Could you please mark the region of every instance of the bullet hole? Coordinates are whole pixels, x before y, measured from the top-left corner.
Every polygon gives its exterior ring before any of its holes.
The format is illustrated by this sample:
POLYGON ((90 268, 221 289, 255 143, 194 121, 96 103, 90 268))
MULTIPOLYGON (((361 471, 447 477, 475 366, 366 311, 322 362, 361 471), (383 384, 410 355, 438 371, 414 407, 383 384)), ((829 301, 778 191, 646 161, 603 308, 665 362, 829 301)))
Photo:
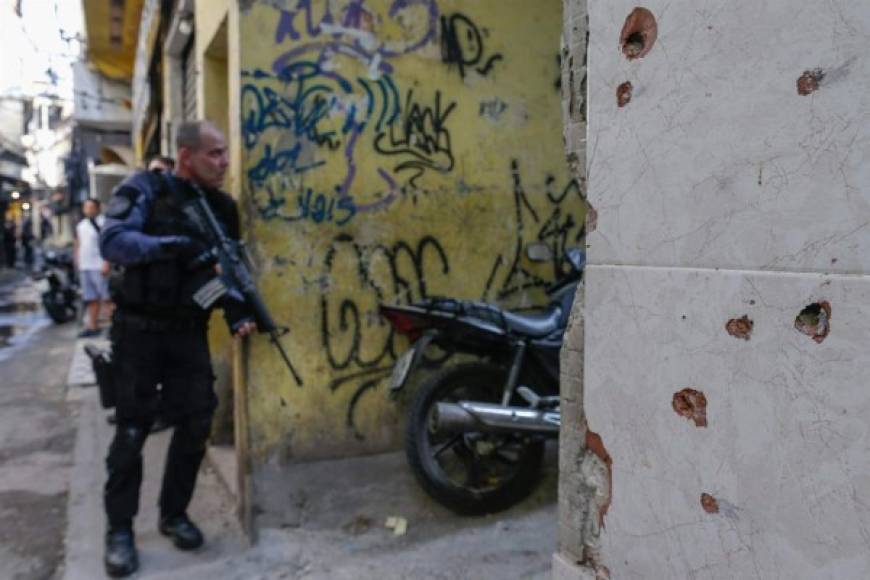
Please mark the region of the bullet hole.
POLYGON ((749 302, 750 305, 755 305, 756 301, 753 299, 752 298, 749 302))
POLYGON ((687 316, 686 315, 682 315, 681 318, 682 320, 686 320, 687 318, 687 316))
POLYGON ((597 229, 597 224, 598 214, 596 209, 586 201, 586 232, 593 232, 597 229))
POLYGON ((617 88, 616 94, 617 102, 618 107, 621 108, 630 102, 632 95, 632 86, 631 82, 627 81, 620 84, 617 88))
POLYGON ((717 500, 711 495, 707 493, 702 493, 700 497, 700 501, 701 505, 705 512, 711 514, 715 514, 719 513, 719 506, 717 500))
POLYGON ((827 337, 830 331, 831 307, 830 303, 826 301, 821 301, 806 306, 795 319, 795 327, 798 331, 811 337, 815 342, 820 343, 827 337))
POLYGON ((672 401, 672 406, 675 412, 681 416, 693 421, 696 427, 707 427, 706 409, 707 403, 705 395, 700 391, 689 388, 686 388, 674 394, 672 401))
POLYGON ((746 314, 740 318, 735 318, 731 319, 727 322, 725 327, 728 334, 734 337, 748 341, 750 338, 754 323, 746 314))
POLYGON ((603 526, 604 522, 604 518, 609 508, 611 502, 612 486, 612 466, 613 462, 611 457, 604 446, 602 438, 598 434, 587 429, 585 439, 585 448, 599 458, 606 465, 608 476, 608 497, 606 502, 600 507, 599 514, 599 524, 603 526))
POLYGON ((620 44, 623 54, 630 60, 643 57, 651 51, 657 37, 657 24, 654 16, 647 8, 636 7, 626 19, 620 35, 620 44))
POLYGON ((831 264, 836 264, 838 262, 838 258, 832 258, 831 260, 831 264))
POLYGON ((812 70, 806 70, 798 79, 796 83, 798 94, 804 96, 808 95, 816 91, 819 87, 820 83, 823 79, 825 75, 824 71, 820 67, 812 70))

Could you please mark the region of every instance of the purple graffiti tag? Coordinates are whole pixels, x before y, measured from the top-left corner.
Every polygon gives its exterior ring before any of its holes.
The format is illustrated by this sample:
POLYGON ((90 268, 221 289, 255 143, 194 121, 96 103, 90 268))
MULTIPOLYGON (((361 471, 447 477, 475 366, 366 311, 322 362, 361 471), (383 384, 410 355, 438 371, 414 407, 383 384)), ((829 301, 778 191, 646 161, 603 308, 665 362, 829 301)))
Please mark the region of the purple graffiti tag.
MULTIPOLYGON (((301 45, 282 54, 274 60, 272 70, 276 75, 280 76, 284 70, 302 57, 312 52, 320 51, 319 55, 314 61, 321 65, 325 62, 330 51, 338 52, 357 59, 368 66, 375 55, 359 47, 336 42, 332 43, 324 42, 312 42, 301 45)), ((381 73, 389 74, 393 72, 393 67, 389 63, 381 61, 378 66, 381 73)), ((307 55, 304 60, 308 59, 307 55)))
POLYGON ((365 13, 364 4, 365 0, 352 0, 347 7, 345 16, 342 22, 342 26, 350 28, 360 29, 362 22, 362 17, 365 13))
MULTIPOLYGON (((405 46, 394 48, 382 46, 373 52, 363 50, 359 38, 353 37, 341 40, 344 32, 337 30, 330 34, 336 45, 326 45, 331 48, 341 45, 356 50, 370 60, 377 54, 383 59, 387 59, 416 51, 435 39, 439 12, 436 0, 394 0, 388 11, 389 18, 394 18, 402 11, 417 6, 422 6, 428 11, 428 19, 423 36, 405 46)), ((331 26, 335 21, 329 3, 326 4, 326 11, 319 23, 315 24, 312 4, 311 0, 299 0, 296 9, 292 11, 282 10, 276 27, 275 42, 280 43, 289 38, 294 41, 301 39, 301 35, 296 28, 295 20, 300 11, 305 13, 305 29, 308 37, 315 38, 323 34, 324 25, 331 26)), ((342 23, 342 27, 352 30, 363 30, 364 22, 363 16, 370 12, 365 6, 365 0, 352 0, 346 8, 342 23)))
MULTIPOLYGON (((351 136, 348 140, 346 145, 344 154, 348 165, 348 172, 341 186, 337 188, 337 192, 341 198, 348 198, 353 199, 351 192, 351 187, 356 176, 356 164, 354 158, 354 152, 357 142, 359 136, 365 128, 365 123, 360 123, 354 129, 351 136)), ((380 168, 377 171, 380 176, 387 184, 389 193, 386 197, 373 203, 367 204, 359 204, 354 201, 354 207, 357 212, 373 212, 387 207, 393 203, 397 197, 398 185, 387 172, 380 168)))
POLYGON ((358 138, 362 132, 365 124, 361 124, 354 127, 350 136, 347 140, 344 153, 348 166, 348 172, 340 188, 340 194, 346 196, 350 196, 350 188, 356 175, 356 166, 354 158, 354 152, 358 138))
POLYGON ((426 28, 427 32, 419 41, 401 50, 393 51, 384 49, 378 52, 384 57, 388 58, 416 51, 434 39, 439 15, 437 3, 433 0, 395 0, 391 6, 389 11, 389 15, 392 19, 401 11, 416 5, 421 5, 428 8, 428 12, 429 20, 426 28))
POLYGON ((362 211, 376 211, 387 207, 393 203, 397 197, 398 193, 398 186, 394 179, 384 170, 379 167, 377 171, 380 176, 387 184, 389 188, 389 192, 388 195, 378 202, 359 208, 362 211))
POLYGON ((300 36, 299 32, 295 30, 294 21, 295 13, 292 13, 285 10, 281 10, 281 14, 275 35, 275 43, 279 44, 284 41, 285 37, 289 36, 291 40, 298 40, 300 36))
POLYGON ((295 20, 300 11, 304 11, 305 15, 305 20, 306 32, 309 37, 315 37, 321 35, 321 24, 332 24, 334 20, 330 7, 329 2, 326 3, 326 11, 319 24, 315 25, 314 20, 313 9, 311 0, 298 0, 296 9, 291 11, 281 9, 281 16, 276 33, 276 43, 281 43, 287 35, 293 40, 298 40, 300 36, 295 27, 295 20))

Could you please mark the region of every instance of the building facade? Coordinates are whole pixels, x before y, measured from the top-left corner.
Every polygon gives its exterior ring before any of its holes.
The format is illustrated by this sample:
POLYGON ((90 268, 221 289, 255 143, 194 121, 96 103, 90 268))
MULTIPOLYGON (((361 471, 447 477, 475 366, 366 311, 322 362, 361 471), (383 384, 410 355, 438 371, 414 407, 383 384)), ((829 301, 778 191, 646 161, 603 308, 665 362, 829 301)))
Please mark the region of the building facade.
POLYGON ((238 456, 243 508, 271 515, 285 509, 271 488, 295 462, 380 452, 398 448, 404 421, 404 405, 386 399, 384 386, 396 357, 408 346, 377 316, 378 305, 445 295, 526 307, 545 303, 543 288, 556 277, 565 247, 582 243, 585 209, 582 189, 567 167, 561 135, 560 2, 426 0, 396 3, 344 1, 228 2, 180 0, 167 9, 152 11, 147 29, 157 42, 139 42, 148 88, 134 88, 134 95, 159 95, 160 107, 132 105, 143 114, 134 141, 141 156, 153 146, 156 125, 160 151, 171 154, 173 129, 184 118, 210 119, 227 133, 232 155, 227 187, 243 209, 246 240, 255 259, 259 285, 277 320, 291 329, 282 340, 303 380, 297 385, 268 341, 258 336, 244 345, 232 343, 220 324, 212 324, 212 346, 222 403, 217 430, 228 430, 238 456), (557 256, 551 264, 532 263, 525 256, 526 245, 545 242, 557 256))
POLYGON ((11 207, 16 215, 20 212, 20 204, 28 200, 30 192, 29 183, 24 179, 27 166, 27 160, 21 140, 26 131, 27 109, 27 100, 22 98, 2 97, 0 101, 0 217, 5 218, 7 212, 11 207))
POLYGON ((581 27, 588 17, 588 59, 584 42, 568 45, 575 62, 588 61, 588 142, 566 130, 568 150, 586 153, 589 200, 598 219, 589 229, 585 303, 576 309, 572 337, 563 354, 563 401, 583 403, 564 407, 563 441, 581 442, 562 452, 561 550, 554 567, 558 578, 864 578, 870 569, 867 531, 870 527, 870 395, 865 385, 866 346, 870 337, 867 234, 870 139, 867 93, 870 10, 858 3, 777 2, 729 4, 722 9, 690 2, 589 2, 566 0, 566 21, 581 27))

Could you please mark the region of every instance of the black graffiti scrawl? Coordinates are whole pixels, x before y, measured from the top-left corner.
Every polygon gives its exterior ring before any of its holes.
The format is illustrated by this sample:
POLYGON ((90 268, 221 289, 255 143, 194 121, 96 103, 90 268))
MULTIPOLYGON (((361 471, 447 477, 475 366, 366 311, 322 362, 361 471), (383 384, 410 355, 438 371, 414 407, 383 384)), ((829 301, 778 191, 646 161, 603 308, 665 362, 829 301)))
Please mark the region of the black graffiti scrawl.
POLYGON ((582 216, 578 214, 585 205, 585 198, 577 180, 572 178, 566 185, 560 187, 553 175, 546 175, 543 184, 545 196, 536 196, 534 205, 527 195, 518 160, 514 159, 510 165, 514 199, 516 226, 516 236, 512 250, 498 255, 489 274, 482 297, 486 300, 507 300, 524 291, 536 288, 543 288, 559 277, 566 267, 565 252, 567 248, 581 245, 585 234, 585 225, 582 216), (531 271, 523 266, 523 254, 528 243, 545 243, 551 249, 551 275, 543 276, 531 271))
POLYGON ((375 389, 391 372, 397 353, 393 329, 379 317, 378 304, 391 303, 409 304, 429 297, 430 288, 438 281, 442 287, 450 272, 448 257, 441 243, 434 236, 426 235, 413 242, 401 240, 391 244, 360 244, 351 235, 341 234, 334 238, 325 256, 323 267, 323 278, 328 284, 343 278, 343 283, 333 288, 325 288, 321 296, 321 339, 328 363, 335 377, 328 386, 331 392, 353 390, 346 412, 346 425, 358 440, 366 439, 355 424, 355 412, 360 401, 366 393, 375 389))
POLYGON ((443 106, 441 91, 436 91, 432 108, 415 101, 413 90, 408 90, 400 118, 396 119, 382 132, 375 137, 374 148, 379 154, 397 158, 398 162, 393 169, 394 173, 411 172, 407 183, 414 187, 418 186, 416 181, 427 169, 442 173, 447 173, 453 170, 454 162, 450 133, 446 125, 447 119, 456 106, 455 101, 443 106))
POLYGON ((460 13, 455 13, 449 16, 442 16, 440 20, 441 30, 441 47, 442 61, 449 66, 456 65, 462 78, 466 77, 466 71, 469 67, 483 76, 487 76, 493 69, 496 63, 504 59, 502 53, 487 54, 484 39, 485 35, 470 18, 460 13))

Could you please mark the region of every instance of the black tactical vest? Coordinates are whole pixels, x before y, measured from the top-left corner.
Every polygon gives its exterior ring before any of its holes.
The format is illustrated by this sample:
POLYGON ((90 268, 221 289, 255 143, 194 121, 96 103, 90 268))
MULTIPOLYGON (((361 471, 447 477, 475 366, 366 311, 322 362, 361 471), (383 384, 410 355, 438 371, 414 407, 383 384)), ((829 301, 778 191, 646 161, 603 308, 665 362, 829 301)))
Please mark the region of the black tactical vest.
MULTIPOLYGON (((141 314, 163 317, 208 317, 208 313, 195 304, 192 297, 197 290, 215 276, 214 268, 209 266, 192 271, 175 258, 171 258, 152 262, 125 267, 113 285, 113 298, 122 309, 141 314)), ((195 194, 189 186, 174 176, 164 176, 149 174, 149 182, 154 192, 154 199, 151 214, 145 222, 143 233, 154 236, 184 235, 207 242, 204 235, 184 212, 184 207, 195 194)), ((226 218, 222 211, 215 211, 217 218, 222 221, 226 218)))

